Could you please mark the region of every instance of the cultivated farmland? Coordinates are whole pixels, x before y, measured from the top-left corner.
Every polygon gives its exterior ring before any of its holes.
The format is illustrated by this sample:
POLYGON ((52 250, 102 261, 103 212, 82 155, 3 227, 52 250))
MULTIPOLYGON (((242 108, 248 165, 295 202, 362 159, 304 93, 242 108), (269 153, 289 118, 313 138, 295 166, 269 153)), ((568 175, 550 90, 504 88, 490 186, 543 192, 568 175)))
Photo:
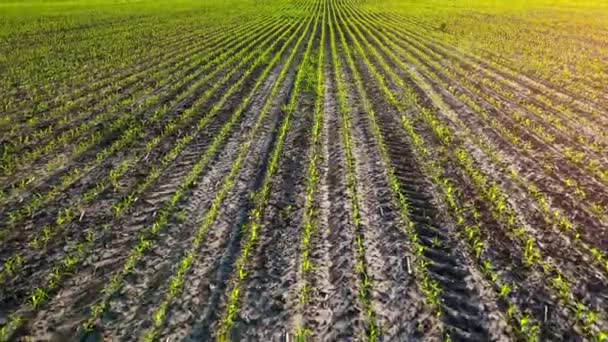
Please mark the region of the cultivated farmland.
POLYGON ((499 2, 482 0, 426 1, 357 0, 63 1, 10 1, 0 4, 0 341, 210 341, 353 341, 608 341, 608 6, 593 1, 545 0, 499 2))

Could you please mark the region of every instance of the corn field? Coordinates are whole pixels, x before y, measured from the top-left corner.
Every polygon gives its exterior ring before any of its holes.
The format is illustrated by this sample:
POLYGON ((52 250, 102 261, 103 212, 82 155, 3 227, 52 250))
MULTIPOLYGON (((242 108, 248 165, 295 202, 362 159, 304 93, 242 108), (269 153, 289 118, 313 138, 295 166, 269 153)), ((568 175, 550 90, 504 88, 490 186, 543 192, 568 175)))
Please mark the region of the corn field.
POLYGON ((0 6, 0 341, 521 341, 608 341, 608 5, 594 1, 540 0, 500 3, 483 0, 300 0, 56 1, 10 0, 0 6))

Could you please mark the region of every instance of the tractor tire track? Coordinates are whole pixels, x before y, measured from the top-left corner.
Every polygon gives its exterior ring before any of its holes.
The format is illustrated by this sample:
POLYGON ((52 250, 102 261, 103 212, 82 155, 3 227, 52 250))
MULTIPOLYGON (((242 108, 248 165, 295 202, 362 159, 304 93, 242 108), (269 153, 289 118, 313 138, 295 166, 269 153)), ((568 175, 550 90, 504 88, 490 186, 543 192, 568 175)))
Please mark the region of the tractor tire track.
MULTIPOLYGON (((471 287, 467 283, 470 271, 462 265, 461 260, 462 256, 457 253, 450 229, 449 224, 442 219, 434 203, 433 194, 430 184, 418 166, 416 159, 404 135, 400 133, 399 126, 395 119, 396 115, 386 115, 388 105, 373 101, 379 117, 380 131, 383 136, 392 166, 400 187, 400 191, 407 197, 410 204, 409 216, 413 223, 421 245, 425 248, 423 254, 429 261, 427 268, 431 276, 439 285, 442 290, 441 295, 441 308, 443 315, 442 320, 446 327, 446 331, 454 340, 473 340, 484 341, 489 339, 489 322, 485 319, 484 305, 480 301, 477 288, 471 287)), ((358 68, 362 74, 367 93, 371 99, 382 99, 383 96, 362 60, 358 60, 358 68)), ((354 38, 348 35, 349 40, 354 38)))
POLYGON ((354 141, 353 147, 358 159, 357 174, 359 190, 362 200, 360 204, 366 253, 369 276, 374 286, 372 290, 372 303, 378 315, 381 339, 388 341, 421 340, 423 337, 440 339, 440 324, 426 304, 423 296, 408 265, 413 256, 400 227, 405 224, 400 220, 398 211, 395 207, 386 175, 386 171, 381 167, 382 163, 366 117, 360 106, 356 106, 353 111, 354 141))

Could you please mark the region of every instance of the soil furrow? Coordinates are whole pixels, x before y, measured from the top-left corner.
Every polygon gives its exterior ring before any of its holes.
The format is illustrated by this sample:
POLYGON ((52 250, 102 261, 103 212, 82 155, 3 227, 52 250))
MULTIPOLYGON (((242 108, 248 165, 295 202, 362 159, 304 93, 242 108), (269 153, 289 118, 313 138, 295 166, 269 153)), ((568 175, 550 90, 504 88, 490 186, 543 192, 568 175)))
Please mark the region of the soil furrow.
MULTIPOLYGON (((334 228, 332 215, 335 201, 341 199, 335 195, 339 186, 344 192, 344 184, 340 185, 341 178, 340 174, 344 168, 344 157, 341 143, 338 132, 340 127, 336 101, 333 95, 333 72, 331 67, 330 42, 326 38, 324 50, 327 51, 324 63, 324 71, 325 75, 323 112, 324 118, 323 129, 320 136, 322 151, 322 156, 319 171, 319 216, 316 221, 318 233, 311 238, 310 257, 312 263, 315 267, 311 277, 309 285, 310 289, 307 293, 309 298, 303 314, 303 321, 308 333, 312 338, 319 339, 327 334, 332 322, 331 318, 335 309, 328 301, 330 293, 336 291, 330 279, 330 267, 332 260, 330 252, 332 246, 329 239, 331 232, 334 228)), ((328 25, 325 21, 326 29, 328 25)))

